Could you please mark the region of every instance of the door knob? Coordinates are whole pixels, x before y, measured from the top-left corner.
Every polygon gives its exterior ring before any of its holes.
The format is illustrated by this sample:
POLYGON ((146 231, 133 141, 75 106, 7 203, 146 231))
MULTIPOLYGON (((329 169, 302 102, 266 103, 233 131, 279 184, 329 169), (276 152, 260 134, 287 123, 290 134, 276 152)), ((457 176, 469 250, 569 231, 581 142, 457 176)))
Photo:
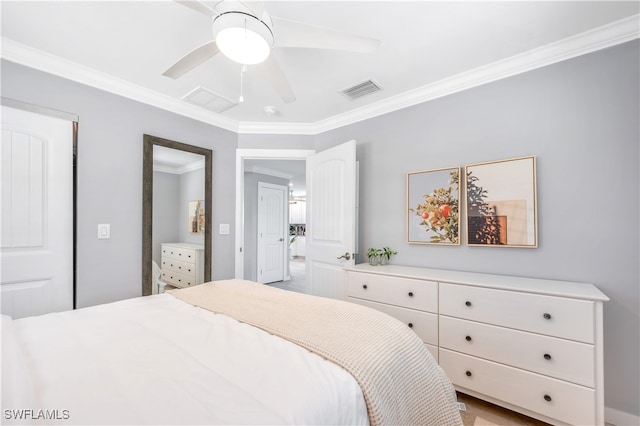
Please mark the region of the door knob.
POLYGON ((341 259, 350 260, 351 258, 351 254, 348 252, 345 253, 345 254, 339 257, 337 257, 337 259, 341 259))

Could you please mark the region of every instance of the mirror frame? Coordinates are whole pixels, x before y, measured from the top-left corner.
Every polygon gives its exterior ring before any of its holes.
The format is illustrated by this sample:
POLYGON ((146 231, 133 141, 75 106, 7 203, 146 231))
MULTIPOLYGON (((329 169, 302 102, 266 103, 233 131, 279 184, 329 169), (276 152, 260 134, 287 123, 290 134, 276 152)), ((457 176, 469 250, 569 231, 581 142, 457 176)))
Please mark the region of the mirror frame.
POLYGON ((143 134, 143 172, 142 239, 142 296, 152 295, 152 288, 151 281, 152 277, 153 211, 153 146, 159 146, 204 155, 205 159, 205 192, 204 196, 205 212, 204 257, 205 262, 204 269, 204 282, 211 281, 212 257, 211 253, 212 239, 212 150, 145 134, 143 134))

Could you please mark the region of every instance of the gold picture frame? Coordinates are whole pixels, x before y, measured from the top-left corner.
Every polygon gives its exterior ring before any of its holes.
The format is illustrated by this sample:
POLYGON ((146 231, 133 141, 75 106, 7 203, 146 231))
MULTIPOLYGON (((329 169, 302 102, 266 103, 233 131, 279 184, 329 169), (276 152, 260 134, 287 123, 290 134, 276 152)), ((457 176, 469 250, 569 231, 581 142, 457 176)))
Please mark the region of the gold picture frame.
POLYGON ((474 164, 465 166, 466 232, 466 244, 471 246, 538 248, 536 166, 536 156, 528 156, 474 164))
POLYGON ((406 235, 408 244, 425 244, 460 245, 460 181, 461 167, 448 167, 407 173, 407 218, 406 235))

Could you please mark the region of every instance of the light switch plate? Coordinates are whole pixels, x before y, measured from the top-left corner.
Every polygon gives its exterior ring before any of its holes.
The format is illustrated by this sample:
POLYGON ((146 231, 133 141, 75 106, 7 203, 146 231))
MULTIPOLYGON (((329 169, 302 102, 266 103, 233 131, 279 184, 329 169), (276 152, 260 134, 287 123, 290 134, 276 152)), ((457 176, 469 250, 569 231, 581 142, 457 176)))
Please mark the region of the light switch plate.
POLYGON ((109 239, 110 237, 110 224, 98 224, 98 239, 109 239))
POLYGON ((220 224, 219 227, 219 234, 222 235, 226 235, 230 234, 230 224, 220 224))

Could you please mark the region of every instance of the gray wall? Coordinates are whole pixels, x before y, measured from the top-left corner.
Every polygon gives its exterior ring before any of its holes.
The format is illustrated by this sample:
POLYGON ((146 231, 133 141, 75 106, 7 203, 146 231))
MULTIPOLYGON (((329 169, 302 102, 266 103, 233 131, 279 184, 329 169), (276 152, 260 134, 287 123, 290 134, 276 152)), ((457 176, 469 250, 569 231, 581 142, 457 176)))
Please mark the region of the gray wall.
POLYGON ((179 175, 169 173, 154 171, 153 182, 153 233, 152 256, 153 259, 160 267, 161 263, 161 243, 170 242, 179 242, 179 237, 178 227, 179 217, 178 205, 179 207, 180 179, 179 175))
POLYGON ((312 135, 291 135, 269 134, 238 134, 238 148, 247 149, 290 149, 299 150, 314 149, 315 137, 312 135))
POLYGON ((204 185, 205 181, 204 168, 203 168, 186 173, 181 174, 179 178, 180 182, 180 191, 178 211, 179 211, 179 221, 175 223, 178 228, 179 239, 175 241, 181 242, 204 245, 204 234, 190 234, 188 225, 190 212, 188 210, 189 201, 204 200, 204 185))
POLYGON ((639 249, 640 159, 639 140, 639 43, 634 41, 470 90, 321 134, 316 139, 316 149, 320 151, 349 139, 356 139, 360 173, 359 262, 364 261, 363 253, 367 247, 389 246, 399 251, 392 261, 396 264, 588 282, 593 283, 611 299, 604 307, 605 367, 605 400, 609 407, 639 416, 640 386, 639 249), (407 172, 468 164, 535 154, 537 158, 539 245, 538 249, 408 245, 405 238, 407 172))
POLYGON ((237 146, 237 135, 229 131, 61 78, 2 60, 1 96, 79 115, 77 213, 77 306, 82 307, 114 301, 141 295, 142 203, 142 168, 143 134, 148 134, 213 150, 213 228, 217 231, 219 222, 231 224, 231 235, 219 235, 214 232, 212 253, 213 261, 212 270, 214 279, 232 278, 234 274, 234 250, 235 186, 228 183, 235 181, 235 150, 237 146), (111 240, 97 240, 97 223, 111 223, 111 240))

